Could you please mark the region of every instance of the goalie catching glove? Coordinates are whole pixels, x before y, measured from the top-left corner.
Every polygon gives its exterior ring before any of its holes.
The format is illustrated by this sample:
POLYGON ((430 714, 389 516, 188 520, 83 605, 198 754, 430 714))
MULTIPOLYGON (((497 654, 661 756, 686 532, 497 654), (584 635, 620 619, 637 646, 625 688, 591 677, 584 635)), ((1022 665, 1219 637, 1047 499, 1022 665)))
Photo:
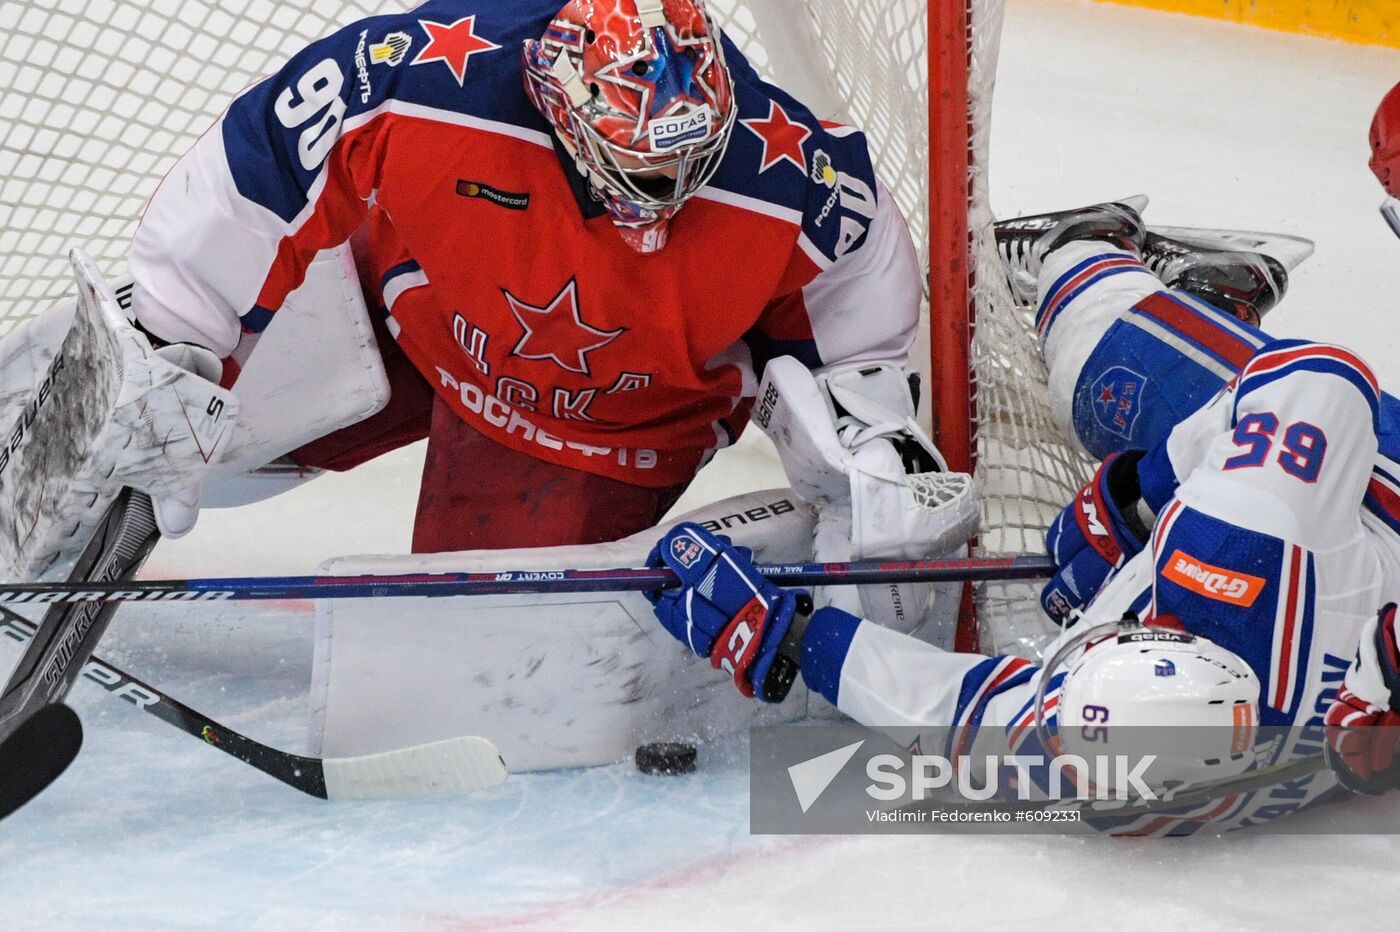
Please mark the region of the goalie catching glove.
MULTIPOLYGON (((872 362, 836 367, 815 375, 793 357, 777 357, 766 366, 753 420, 774 442, 794 491, 817 512, 813 555, 819 563, 867 559, 923 559, 960 553, 978 528, 980 509, 970 475, 952 472, 915 419, 915 403, 906 374, 891 362, 872 362)), ((951 648, 956 627, 958 583, 950 586, 953 597, 942 601, 942 611, 935 607, 935 583, 898 583, 821 589, 816 600, 906 634, 919 628, 923 637, 939 646, 951 648)))
POLYGON ((796 651, 783 647, 798 612, 810 612, 810 599, 805 591, 780 589, 754 570, 749 548, 733 546, 727 537, 713 535, 696 523, 681 523, 666 534, 648 557, 647 566, 672 569, 682 581, 678 588, 645 592, 664 628, 697 655, 709 659, 712 666, 731 674, 741 694, 768 702, 784 700, 797 674, 796 651))
POLYGON ((1400 650, 1397 646, 1396 625, 1396 603, 1389 603, 1363 631, 1356 658, 1325 717, 1326 755, 1329 764, 1341 783, 1353 792, 1375 795, 1400 787, 1400 762, 1396 759, 1400 745, 1400 650))

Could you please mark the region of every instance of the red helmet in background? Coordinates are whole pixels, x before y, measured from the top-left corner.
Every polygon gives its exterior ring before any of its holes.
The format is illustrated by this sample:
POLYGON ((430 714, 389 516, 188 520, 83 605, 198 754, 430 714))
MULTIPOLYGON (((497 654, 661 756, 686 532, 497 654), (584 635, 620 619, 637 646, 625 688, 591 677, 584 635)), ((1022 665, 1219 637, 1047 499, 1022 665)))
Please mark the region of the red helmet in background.
POLYGON ((1372 155, 1369 163, 1372 171, 1390 196, 1400 198, 1400 84, 1396 84, 1382 100, 1373 119, 1370 131, 1370 140, 1372 155))
POLYGON ((1396 233, 1400 236, 1400 84, 1396 84, 1382 100, 1373 119, 1370 130, 1371 157, 1369 163, 1371 169, 1389 196, 1381 208, 1382 215, 1396 233))
POLYGON ((724 154, 735 118, 731 79, 725 63, 719 33, 699 0, 572 0, 556 16, 541 39, 523 44, 526 91, 606 204, 626 243, 643 254, 660 250, 665 244, 669 220, 684 202, 708 182, 724 154))

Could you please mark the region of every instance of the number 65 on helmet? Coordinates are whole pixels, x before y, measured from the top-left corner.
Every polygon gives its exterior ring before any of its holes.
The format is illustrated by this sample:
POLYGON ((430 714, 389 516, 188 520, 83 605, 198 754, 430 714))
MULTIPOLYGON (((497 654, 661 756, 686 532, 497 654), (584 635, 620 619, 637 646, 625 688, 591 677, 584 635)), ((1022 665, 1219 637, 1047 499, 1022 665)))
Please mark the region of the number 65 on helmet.
MULTIPOLYGON (((1074 755, 1087 761, 1124 755, 1131 762, 1151 760, 1142 770, 1142 782, 1156 793, 1180 785, 1195 786, 1236 776, 1252 766, 1258 721, 1259 680, 1241 657, 1209 640, 1168 627, 1144 626, 1131 614, 1120 621, 1093 626, 1065 641, 1045 666, 1037 699, 1036 725, 1043 745, 1060 755, 1074 755), (1066 669, 1056 697, 1049 685, 1058 669, 1066 669), (1045 720, 1054 709, 1057 721, 1050 727, 1045 720)), ((1095 787, 1123 797, 1129 787, 1095 787)))

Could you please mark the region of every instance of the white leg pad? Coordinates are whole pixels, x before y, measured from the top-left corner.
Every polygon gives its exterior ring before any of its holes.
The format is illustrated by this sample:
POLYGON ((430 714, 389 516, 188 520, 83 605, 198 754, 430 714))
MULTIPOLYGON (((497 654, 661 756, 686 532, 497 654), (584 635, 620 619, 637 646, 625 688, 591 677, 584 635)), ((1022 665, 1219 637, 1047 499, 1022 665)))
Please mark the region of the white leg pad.
MULTIPOLYGON (((498 748, 511 772, 606 763, 626 758, 643 741, 708 739, 803 715, 807 703, 800 683, 783 705, 766 705, 741 697, 730 679, 690 653, 665 632, 640 592, 612 592, 559 595, 509 595, 453 598, 330 600, 319 603, 311 701, 313 752, 336 758, 384 752, 464 735, 480 735, 498 748)), ((331 574, 443 572, 640 566, 663 532, 663 526, 614 543, 586 546, 422 555, 341 557, 326 563, 321 571, 331 574)), ((752 493, 712 505, 686 516, 753 548, 760 562, 810 561, 813 514, 789 489, 752 493)))

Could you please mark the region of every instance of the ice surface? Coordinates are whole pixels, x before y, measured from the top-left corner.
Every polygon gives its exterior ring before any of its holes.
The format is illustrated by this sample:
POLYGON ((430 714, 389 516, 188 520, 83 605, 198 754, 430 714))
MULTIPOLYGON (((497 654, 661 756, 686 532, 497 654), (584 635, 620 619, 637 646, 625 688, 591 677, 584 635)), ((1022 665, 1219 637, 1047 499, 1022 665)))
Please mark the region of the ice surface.
MULTIPOLYGON (((699 773, 672 779, 642 777, 628 765, 512 778, 498 790, 469 798, 328 804, 301 795, 82 683, 73 695, 89 739, 72 771, 0 829, 0 927, 460 929, 618 927, 1001 928, 1024 922, 1043 928, 1283 929, 1396 927, 1390 888, 1400 866, 1400 835, 1290 836, 1263 833, 1177 842, 1031 837, 757 838, 748 835, 743 747, 703 748, 699 773)), ((1065 207, 1144 191, 1154 198, 1147 217, 1159 223, 1273 230, 1312 237, 1318 246, 1268 330, 1348 342, 1366 355, 1391 390, 1400 389, 1400 245, 1374 213, 1382 195, 1365 167, 1366 131, 1375 103, 1400 76, 1400 52, 1269 33, 1213 21, 1063 0, 1010 0, 993 141, 993 205, 1003 215, 1065 207)), ((308 604, 123 608, 100 653, 258 739, 292 750, 303 748, 312 620, 308 604)), ((256 508, 206 515, 189 539, 159 545, 149 575, 304 572, 337 553, 406 550, 421 450, 415 448, 256 508)), ((682 506, 783 481, 770 452, 752 436, 705 473, 682 506)), ((1351 803, 1344 819, 1354 826, 1400 833, 1400 797, 1351 803)))

